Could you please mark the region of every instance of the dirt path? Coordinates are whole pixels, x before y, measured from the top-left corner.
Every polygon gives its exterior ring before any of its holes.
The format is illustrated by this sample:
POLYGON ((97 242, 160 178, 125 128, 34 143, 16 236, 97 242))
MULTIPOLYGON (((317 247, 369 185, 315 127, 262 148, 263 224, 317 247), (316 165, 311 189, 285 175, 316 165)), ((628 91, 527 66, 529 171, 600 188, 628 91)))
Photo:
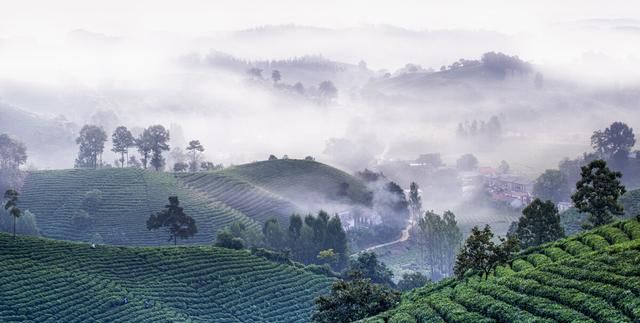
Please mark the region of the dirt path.
POLYGON ((407 225, 403 230, 399 239, 389 242, 372 246, 360 251, 361 252, 365 251, 366 252, 385 247, 393 245, 398 243, 403 242, 408 240, 410 236, 410 230, 413 225, 413 221, 409 221, 407 225))

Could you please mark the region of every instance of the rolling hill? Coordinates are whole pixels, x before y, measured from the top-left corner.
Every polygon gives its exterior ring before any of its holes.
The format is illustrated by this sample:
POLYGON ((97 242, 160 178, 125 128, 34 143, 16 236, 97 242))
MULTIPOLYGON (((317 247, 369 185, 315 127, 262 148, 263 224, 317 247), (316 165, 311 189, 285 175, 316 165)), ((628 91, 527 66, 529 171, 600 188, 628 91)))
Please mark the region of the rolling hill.
POLYGON ((0 265, 4 273, 0 278, 0 322, 267 322, 308 322, 313 308, 313 298, 328 291, 332 279, 293 266, 271 262, 246 252, 212 247, 126 247, 98 246, 94 248, 87 244, 64 242, 32 237, 19 237, 15 240, 8 234, 0 233, 0 265))
MULTIPOLYGON (((21 191, 20 205, 35 215, 42 236, 56 239, 124 245, 149 246, 166 244, 166 234, 162 231, 147 231, 145 222, 151 213, 161 210, 167 202, 168 195, 177 195, 187 214, 195 218, 198 228, 198 234, 182 243, 197 244, 209 244, 213 242, 216 231, 238 220, 256 229, 269 218, 276 217, 284 225, 292 213, 316 212, 327 203, 331 202, 346 207, 352 204, 364 203, 365 186, 359 180, 332 167, 315 162, 295 160, 282 160, 247 164, 220 171, 178 174, 161 173, 136 169, 60 170, 30 172, 21 191), (94 223, 82 227, 77 224, 78 215, 86 209, 87 197, 98 189, 101 201, 86 211, 94 223), (342 182, 350 183, 346 196, 335 197, 342 182), (306 191, 320 197, 312 203, 302 199, 306 191), (294 188, 299 194, 289 193, 289 188, 294 188)), ((328 211, 337 211, 328 204, 328 211)))
POLYGON ((507 266, 499 267, 495 275, 485 281, 475 277, 469 277, 463 281, 449 280, 417 289, 404 295, 402 303, 395 309, 362 321, 370 323, 389 322, 554 322, 640 322, 640 223, 636 220, 627 220, 608 225, 561 240, 523 251, 507 266))

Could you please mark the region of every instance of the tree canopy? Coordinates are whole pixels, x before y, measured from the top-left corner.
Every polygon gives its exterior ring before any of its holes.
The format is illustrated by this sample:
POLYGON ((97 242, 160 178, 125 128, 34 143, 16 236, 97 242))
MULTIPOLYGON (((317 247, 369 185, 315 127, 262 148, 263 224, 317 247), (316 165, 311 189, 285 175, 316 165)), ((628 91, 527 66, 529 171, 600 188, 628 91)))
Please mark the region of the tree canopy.
POLYGON ((107 134, 101 127, 94 125, 85 125, 81 130, 79 135, 76 139, 76 142, 79 146, 78 156, 76 160, 76 167, 82 167, 97 168, 101 162, 101 156, 104 150, 104 145, 107 140, 107 134), (100 160, 97 159, 100 155, 100 160))
POLYGON ((613 122, 609 127, 604 130, 596 130, 591 137, 591 144, 595 151, 602 157, 607 159, 612 157, 624 155, 625 160, 635 143, 635 136, 632 129, 627 124, 620 122, 613 122))
POLYGON ((589 214, 589 223, 586 227, 595 227, 609 223, 613 221, 615 216, 624 214, 624 209, 618 200, 626 191, 620 180, 623 175, 619 172, 610 170, 604 160, 595 160, 586 165, 581 168, 581 178, 576 185, 576 191, 572 196, 572 200, 576 208, 582 212, 589 214))
POLYGON ((126 154, 128 158, 128 153, 129 148, 135 146, 135 139, 129 130, 124 126, 118 126, 114 131, 112 135, 112 143, 113 147, 111 150, 116 153, 121 153, 120 163, 120 167, 124 167, 126 161, 129 159, 124 157, 126 154))
POLYGON ((177 196, 169 196, 169 205, 165 205, 165 209, 151 215, 147 221, 147 226, 148 230, 154 230, 165 227, 170 236, 169 237, 168 241, 173 240, 175 246, 177 243, 177 238, 186 239, 196 234, 197 233, 196 220, 185 214, 182 207, 179 206, 179 201, 177 196))
POLYGON ((522 248, 534 246, 553 241, 564 237, 564 230, 560 223, 560 217, 557 209, 554 203, 551 201, 542 202, 540 199, 536 199, 522 211, 523 215, 519 220, 517 225, 516 234, 522 248))
POLYGON ((464 245, 458 254, 454 270, 457 277, 462 278, 468 271, 475 271, 481 273, 487 280, 489 275, 498 265, 506 263, 513 252, 517 251, 519 247, 519 243, 514 236, 509 236, 506 240, 503 238, 499 238, 501 243, 497 244, 492 240, 494 235, 488 224, 481 231, 476 225, 472 228, 470 236, 466 240, 464 245))

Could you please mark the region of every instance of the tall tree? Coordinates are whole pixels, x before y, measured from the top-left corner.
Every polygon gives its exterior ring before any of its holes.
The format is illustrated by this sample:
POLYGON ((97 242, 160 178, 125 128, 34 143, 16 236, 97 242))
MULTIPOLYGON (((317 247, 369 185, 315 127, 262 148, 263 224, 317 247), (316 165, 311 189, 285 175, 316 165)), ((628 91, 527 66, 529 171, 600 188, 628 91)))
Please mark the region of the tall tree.
POLYGON ((591 144, 595 151, 603 157, 608 158, 615 156, 624 156, 626 160, 631 149, 636 144, 635 136, 632 129, 627 124, 620 122, 615 122, 603 131, 599 130, 595 131, 591 137, 591 144))
POLYGON ((281 79, 281 72, 280 74, 279 70, 273 70, 271 76, 272 79, 274 84, 277 84, 281 79))
POLYGON ((432 279, 436 280, 442 277, 451 275, 455 260, 456 252, 459 248, 462 241, 462 234, 455 219, 455 215, 451 211, 446 211, 441 217, 432 211, 426 211, 424 216, 419 218, 418 222, 421 257, 423 261, 429 265, 432 279))
POLYGON ((266 221, 263 227, 263 233, 266 245, 271 248, 275 250, 279 250, 283 247, 284 243, 284 236, 276 218, 271 218, 266 221))
POLYGON ((581 168, 581 178, 576 185, 576 191, 572 196, 573 203, 580 211, 589 214, 589 219, 590 224, 586 227, 595 227, 612 222, 615 215, 624 215, 624 207, 618 202, 618 198, 623 195, 626 191, 625 187, 621 184, 620 179, 622 176, 621 172, 612 171, 607 167, 607 163, 603 160, 594 160, 587 165, 581 168))
POLYGON ((199 140, 191 140, 189 143, 188 147, 186 149, 191 155, 191 161, 189 165, 189 170, 195 173, 198 169, 198 161, 199 153, 201 153, 205 150, 203 146, 200 142, 199 140))
POLYGON ((102 158, 101 157, 104 149, 104 145, 107 139, 107 134, 101 127, 93 125, 85 125, 81 130, 79 135, 76 139, 76 142, 79 146, 79 152, 76 161, 76 167, 90 167, 96 169, 100 163, 101 167, 102 158))
POLYGON ((500 238, 501 244, 497 244, 491 239, 495 236, 487 224, 482 231, 476 226, 472 228, 471 234, 465 242, 457 257, 454 272, 458 278, 462 278, 469 270, 480 272, 487 280, 489 275, 498 265, 506 263, 513 252, 517 251, 519 243, 514 236, 510 236, 507 240, 500 238))
POLYGON ((149 131, 145 130, 135 139, 135 144, 140 155, 140 161, 144 169, 147 169, 151 155, 152 151, 151 144, 151 140, 149 136, 149 131))
POLYGON ((169 196, 169 205, 165 205, 165 209, 151 215, 147 221, 147 226, 148 230, 154 230, 165 227, 170 236, 168 241, 173 240, 175 246, 177 243, 177 238, 187 239, 197 233, 196 220, 185 214, 183 208, 179 206, 179 201, 177 196, 169 196))
POLYGON ((19 193, 13 189, 8 189, 4 194, 4 204, 3 202, 4 209, 8 211, 13 218, 13 237, 15 240, 16 234, 16 222, 18 218, 22 215, 22 211, 17 207, 19 193))
POLYGON ((556 240, 564 237, 564 230, 560 223, 560 218, 558 210, 553 202, 548 200, 544 202, 537 198, 522 211, 523 215, 518 222, 516 231, 516 235, 522 247, 525 248, 535 246, 556 240))
POLYGON ((124 126, 120 126, 115 129, 112 135, 112 143, 113 147, 111 150, 116 153, 121 153, 120 163, 121 167, 125 167, 125 160, 128 166, 128 152, 129 148, 135 146, 135 140, 133 136, 129 130, 124 126))
POLYGON ((170 149, 168 142, 170 138, 170 132, 161 125, 153 125, 144 130, 143 136, 147 141, 152 155, 151 156, 150 164, 153 166, 156 171, 158 171, 163 168, 165 162, 162 156, 162 152, 170 149))
POLYGON ((570 191, 567 176, 559 170, 548 169, 536 179, 533 189, 533 195, 542 200, 550 200, 556 203, 568 200, 570 196, 570 191))
POLYGON ((417 218, 422 212, 422 199, 419 193, 419 187, 417 183, 413 182, 412 181, 410 185, 409 198, 409 206, 411 211, 411 215, 413 218, 417 218))

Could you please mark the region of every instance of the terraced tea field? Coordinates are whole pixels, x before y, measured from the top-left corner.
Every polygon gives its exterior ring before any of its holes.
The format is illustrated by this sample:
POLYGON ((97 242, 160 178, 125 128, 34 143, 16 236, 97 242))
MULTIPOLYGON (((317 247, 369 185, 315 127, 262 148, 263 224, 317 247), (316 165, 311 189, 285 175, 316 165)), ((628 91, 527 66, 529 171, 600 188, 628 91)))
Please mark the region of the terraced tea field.
POLYGON ((193 237, 180 243, 211 244, 216 230, 237 220, 254 227, 259 224, 244 214, 221 203, 207 199, 181 187, 172 174, 131 169, 112 169, 90 170, 74 169, 70 170, 38 171, 29 174, 22 190, 20 204, 23 209, 27 209, 36 215, 38 226, 43 236, 57 239, 81 241, 91 241, 98 233, 104 243, 134 245, 159 245, 166 244, 167 236, 163 231, 147 231, 145 222, 151 213, 161 210, 167 203, 168 196, 177 195, 186 213, 196 219, 199 232, 193 237), (91 212, 95 224, 83 230, 78 228, 73 224, 73 216, 82 206, 85 194, 94 189, 101 190, 102 202, 97 209, 91 212))
POLYGON ((0 265, 3 273, 0 277, 0 322, 230 322, 308 322, 313 309, 313 298, 327 292, 331 282, 329 278, 287 265, 277 264, 252 255, 248 252, 211 247, 124 247, 98 246, 94 248, 87 244, 65 242, 20 236, 15 240, 8 234, 0 233, 0 265))
POLYGON ((463 281, 447 280, 435 285, 417 289, 404 295, 402 303, 398 308, 362 321, 370 323, 396 322, 550 322, 640 322, 640 224, 635 219, 619 222, 525 251, 519 255, 507 266, 498 268, 497 273, 486 281, 473 276, 463 281))

